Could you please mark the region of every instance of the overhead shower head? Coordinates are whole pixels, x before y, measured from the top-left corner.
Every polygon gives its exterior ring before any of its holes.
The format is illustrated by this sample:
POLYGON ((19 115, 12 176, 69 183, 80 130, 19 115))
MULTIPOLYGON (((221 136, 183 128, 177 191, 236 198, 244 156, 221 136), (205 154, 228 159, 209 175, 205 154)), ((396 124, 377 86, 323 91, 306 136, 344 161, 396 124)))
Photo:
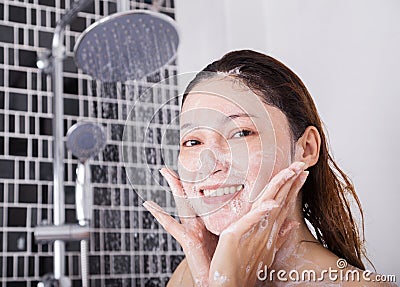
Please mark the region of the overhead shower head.
POLYGON ((106 82, 113 82, 140 79, 158 70, 172 61, 176 54, 179 42, 179 38, 175 22, 172 18, 160 13, 146 10, 133 10, 131 11, 117 13, 106 17, 96 22, 87 28, 79 38, 75 46, 75 61, 77 66, 85 73, 96 79, 106 82))
POLYGON ((67 133, 67 139, 66 146, 72 153, 76 157, 82 162, 84 162, 88 159, 93 157, 99 153, 104 147, 106 143, 106 136, 101 126, 94 123, 82 122, 78 122, 69 129, 67 133))

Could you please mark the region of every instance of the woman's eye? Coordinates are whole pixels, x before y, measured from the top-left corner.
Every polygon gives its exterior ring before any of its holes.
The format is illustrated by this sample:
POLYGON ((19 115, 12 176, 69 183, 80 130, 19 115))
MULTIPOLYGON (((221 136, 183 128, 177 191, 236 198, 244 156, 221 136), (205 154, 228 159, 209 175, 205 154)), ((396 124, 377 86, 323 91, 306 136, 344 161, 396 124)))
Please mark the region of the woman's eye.
POLYGON ((184 142, 183 143, 182 145, 186 147, 189 147, 194 146, 199 144, 201 143, 197 140, 188 140, 184 142))
POLYGON ((245 137, 252 134, 253 132, 249 130, 242 130, 240 131, 235 133, 232 137, 232 138, 236 138, 245 137))

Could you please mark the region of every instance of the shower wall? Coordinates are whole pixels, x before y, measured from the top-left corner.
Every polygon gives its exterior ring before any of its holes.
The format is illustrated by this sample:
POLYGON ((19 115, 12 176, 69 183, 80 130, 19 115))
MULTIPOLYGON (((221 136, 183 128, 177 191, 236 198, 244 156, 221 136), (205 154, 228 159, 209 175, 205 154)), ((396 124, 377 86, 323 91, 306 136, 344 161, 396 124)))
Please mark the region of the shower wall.
MULTIPOLYGON (((52 222, 52 157, 52 103, 51 78, 36 68, 36 53, 51 47, 52 34, 57 21, 69 6, 70 0, 5 0, 0 3, 0 227, 0 286, 35 286, 43 275, 53 271, 52 245, 36 244, 33 236, 34 226, 52 222)), ((176 64, 172 63, 154 76, 134 83, 128 87, 120 84, 102 84, 79 72, 74 64, 72 51, 77 38, 85 28, 95 21, 116 11, 116 1, 102 1, 96 0, 65 30, 66 58, 64 64, 64 132, 77 121, 86 120, 102 124, 107 134, 107 145, 104 151, 92 161, 92 184, 94 189, 93 230, 90 239, 89 278, 92 286, 164 286, 169 276, 183 257, 179 245, 162 230, 150 214, 142 208, 142 201, 132 189, 125 173, 121 152, 121 144, 124 125, 133 101, 137 100, 141 92, 154 83, 176 73, 176 64)), ((76 224, 74 204, 74 188, 76 160, 69 151, 65 151, 65 180, 66 222, 76 224)), ((81 286, 79 243, 66 243, 66 275, 73 280, 73 286, 81 286)), ((170 82, 163 87, 166 91, 146 103, 147 110, 153 101, 166 102, 171 94, 176 93, 176 83, 170 82)), ((145 163, 136 157, 136 164, 145 168, 151 164, 154 169, 161 167, 160 152, 153 152, 145 163)), ((135 108, 137 113, 136 121, 138 130, 146 123, 145 108, 137 104, 135 108)), ((161 12, 174 17, 174 0, 164 0, 160 8, 161 12)), ((169 207, 174 206, 171 196, 160 189, 160 204, 169 207)), ((149 9, 150 1, 137 0, 130 3, 132 9, 149 9)), ((170 115, 178 112, 178 102, 174 101, 164 112, 170 115)), ((171 148, 172 157, 176 157, 177 150, 171 148)), ((154 133, 154 143, 160 142, 158 136, 154 133)), ((137 136, 136 141, 138 145, 141 139, 137 136)), ((163 123, 161 118, 157 124, 163 123)))

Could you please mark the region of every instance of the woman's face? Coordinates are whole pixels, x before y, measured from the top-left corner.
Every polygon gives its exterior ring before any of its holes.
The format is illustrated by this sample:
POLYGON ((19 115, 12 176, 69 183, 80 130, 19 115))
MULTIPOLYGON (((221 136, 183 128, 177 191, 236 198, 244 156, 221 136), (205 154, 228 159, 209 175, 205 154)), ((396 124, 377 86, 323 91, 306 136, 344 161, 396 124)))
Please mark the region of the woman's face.
POLYGON ((214 78, 203 81, 196 85, 188 95, 183 105, 180 120, 181 128, 179 162, 178 170, 182 185, 194 210, 203 220, 207 229, 215 234, 219 235, 228 225, 237 220, 249 211, 253 202, 257 198, 273 176, 291 163, 291 138, 287 121, 283 113, 278 109, 263 103, 259 97, 235 78, 228 76, 218 76, 214 78))

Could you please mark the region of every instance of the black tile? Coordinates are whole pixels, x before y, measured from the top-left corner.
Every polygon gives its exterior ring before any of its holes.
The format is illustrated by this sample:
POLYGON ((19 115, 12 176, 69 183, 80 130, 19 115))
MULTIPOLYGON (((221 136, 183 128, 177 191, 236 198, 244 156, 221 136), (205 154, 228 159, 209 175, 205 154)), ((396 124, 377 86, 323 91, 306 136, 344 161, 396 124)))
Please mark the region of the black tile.
POLYGON ((53 270, 53 258, 50 256, 42 256, 40 257, 39 258, 39 276, 42 276, 47 273, 51 270, 53 270))
POLYGON ((76 215, 76 211, 73 209, 66 209, 65 214, 65 221, 66 223, 70 223, 72 224, 77 222, 76 215))
POLYGON ((37 60, 36 52, 33 51, 20 49, 18 52, 19 64, 21 66, 36 68, 36 58, 37 60))
POLYGON ((39 0, 39 5, 43 5, 53 7, 55 7, 55 0, 39 0))
POLYGON ((82 11, 83 12, 91 14, 95 14, 95 10, 94 3, 91 3, 87 5, 82 11))
POLYGON ((0 47, 0 63, 4 64, 4 48, 2 47, 0 47))
POLYGON ((70 26, 70 30, 72 31, 79 32, 83 32, 85 30, 86 26, 86 19, 82 17, 77 17, 72 22, 70 26))
POLYGON ((45 162, 41 162, 39 166, 40 166, 40 180, 49 180, 49 181, 53 180, 53 175, 52 164, 50 163, 45 162))
POLYGON ((0 42, 13 43, 14 41, 14 36, 13 27, 8 26, 4 25, 0 25, 0 42))
POLYGON ((9 9, 9 19, 11 22, 15 22, 22 23, 26 24, 27 17, 26 16, 26 9, 25 7, 15 6, 11 6, 10 4, 9 9))
POLYGON ((8 201, 9 203, 13 203, 14 201, 14 184, 8 184, 8 201))
POLYGON ((15 65, 14 56, 15 50, 13 48, 9 48, 8 51, 8 64, 11 65, 15 65))
POLYGON ((69 94, 73 94, 78 95, 78 79, 74 78, 66 77, 64 77, 64 93, 69 94))
POLYGON ((158 234, 152 233, 144 233, 143 236, 143 241, 144 251, 155 251, 159 250, 159 239, 158 234))
MULTIPOLYGON (((32 95, 31 100, 31 108, 32 112, 37 112, 38 110, 38 96, 36 95, 32 95)), ((44 112, 43 110, 42 112, 44 112)))
POLYGON ((25 94, 14 93, 10 92, 9 97, 9 108, 12 110, 27 111, 27 95, 25 94))
POLYGON ((7 261, 6 265, 7 269, 6 276, 9 277, 13 277, 13 257, 7 257, 7 261))
POLYGON ((49 199, 49 192, 48 187, 47 185, 43 185, 41 191, 42 189, 42 203, 44 204, 48 204, 50 202, 49 199))
POLYGON ((119 162, 119 149, 117 145, 106 145, 106 146, 103 151, 103 160, 109 162, 119 162))
POLYGON ((8 210, 8 226, 13 227, 26 227, 27 209, 25 208, 13 207, 9 207, 8 210))
POLYGON ((24 179, 25 175, 25 163, 24 161, 20 161, 18 162, 19 174, 19 179, 24 179))
POLYGON ((24 43, 24 29, 22 28, 18 28, 18 43, 21 45, 25 44, 24 43))
POLYGON ((66 57, 63 63, 63 66, 64 72, 77 73, 77 68, 75 64, 74 58, 72 57, 66 57))
POLYGON ((4 183, 0 183, 0 202, 4 202, 4 183))
POLYGON ((39 31, 39 47, 50 48, 51 46, 52 39, 53 35, 51 32, 39 31))
POLYGON ((116 274, 130 274, 131 268, 130 260, 130 256, 126 255, 118 255, 113 257, 113 273, 116 274))
POLYGON ((35 267, 34 269, 35 265, 35 258, 32 256, 30 256, 28 260, 28 275, 29 277, 33 277, 34 275, 35 267))
POLYGON ((19 187, 19 202, 22 203, 37 203, 38 199, 37 192, 37 185, 29 184, 20 184, 19 187))
POLYGON ((14 132, 15 130, 15 117, 14 115, 10 115, 8 116, 9 124, 9 132, 14 132))
POLYGON ((103 227, 106 228, 121 228, 121 211, 117 210, 104 210, 103 213, 104 223, 103 227))
POLYGON ((113 2, 108 2, 108 11, 110 14, 113 13, 117 12, 117 4, 113 2))
POLYGON ((47 113, 48 111, 47 97, 43 96, 42 97, 42 111, 43 113, 47 113))
POLYGON ((3 20, 4 18, 4 4, 0 3, 0 20, 3 20))
POLYGON ((76 99, 74 99, 64 98, 64 114, 69 115, 79 116, 79 101, 76 99))
POLYGON ((50 26, 52 27, 56 27, 56 17, 55 12, 51 12, 50 15, 50 26))
POLYGON ((11 87, 25 89, 27 88, 27 74, 26 72, 11 70, 9 72, 9 86, 11 87))
MULTIPOLYGON (((18 277, 22 277, 23 279, 24 275, 24 257, 18 257, 17 266, 17 275, 18 277)), ((18 282, 19 285, 15 285, 18 286, 25 286, 22 284, 20 284, 25 282, 18 282)))
POLYGON ((65 204, 75 204, 75 187, 73 186, 66 186, 64 187, 65 197, 65 204))
POLYGON ((145 278, 144 281, 144 285, 147 287, 156 287, 163 286, 161 280, 161 278, 151 277, 153 278, 145 278))
POLYGON ((40 135, 52 135, 52 119, 46 118, 39 118, 39 125, 40 125, 39 129, 40 135))
POLYGON ((26 246, 27 246, 26 242, 27 234, 24 232, 8 232, 7 235, 7 250, 10 252, 22 252, 27 250, 26 246))
POLYGON ((5 95, 3 91, 0 91, 0 109, 4 109, 4 103, 5 95))
POLYGON ((33 157, 37 157, 38 155, 38 140, 36 139, 32 139, 32 155, 33 157))
POLYGON ((145 211, 142 215, 142 228, 145 229, 158 229, 159 227, 158 223, 157 222, 153 216, 152 216, 150 212, 145 211))
POLYGON ((0 178, 14 178, 14 161, 10 160, 0 159, 0 170, 2 171, 0 174, 0 178))
POLYGON ((32 25, 36 25, 37 24, 36 17, 36 9, 31 9, 31 23, 32 25))
POLYGON ((92 182, 101 183, 108 183, 108 173, 107 166, 93 165, 92 164, 91 173, 92 182))
POLYGON ((111 206, 111 190, 108 188, 93 187, 94 199, 94 205, 107 206, 111 206))
POLYGON ((121 251, 121 233, 105 233, 104 236, 104 250, 107 251, 121 251))
POLYGON ((25 117, 21 115, 19 117, 19 129, 21 134, 25 134, 25 117))
POLYGON ((0 137, 0 155, 4 155, 4 137, 0 137))
POLYGON ((28 146, 27 147, 28 141, 26 138, 9 138, 9 153, 10 155, 21 156, 27 156, 27 152, 28 146))
POLYGON ((105 286, 110 287, 118 287, 122 286, 122 279, 106 279, 105 282, 105 286))
MULTIPOLYGON (((28 31, 28 45, 30 46, 34 46, 34 31, 30 29, 28 31)), ((35 87, 34 89, 36 89, 35 87)))
POLYGON ((35 134, 35 118, 33 117, 29 117, 29 133, 31 134, 35 134))
POLYGON ((89 274, 92 275, 100 275, 101 273, 100 260, 100 256, 89 256, 89 274))

